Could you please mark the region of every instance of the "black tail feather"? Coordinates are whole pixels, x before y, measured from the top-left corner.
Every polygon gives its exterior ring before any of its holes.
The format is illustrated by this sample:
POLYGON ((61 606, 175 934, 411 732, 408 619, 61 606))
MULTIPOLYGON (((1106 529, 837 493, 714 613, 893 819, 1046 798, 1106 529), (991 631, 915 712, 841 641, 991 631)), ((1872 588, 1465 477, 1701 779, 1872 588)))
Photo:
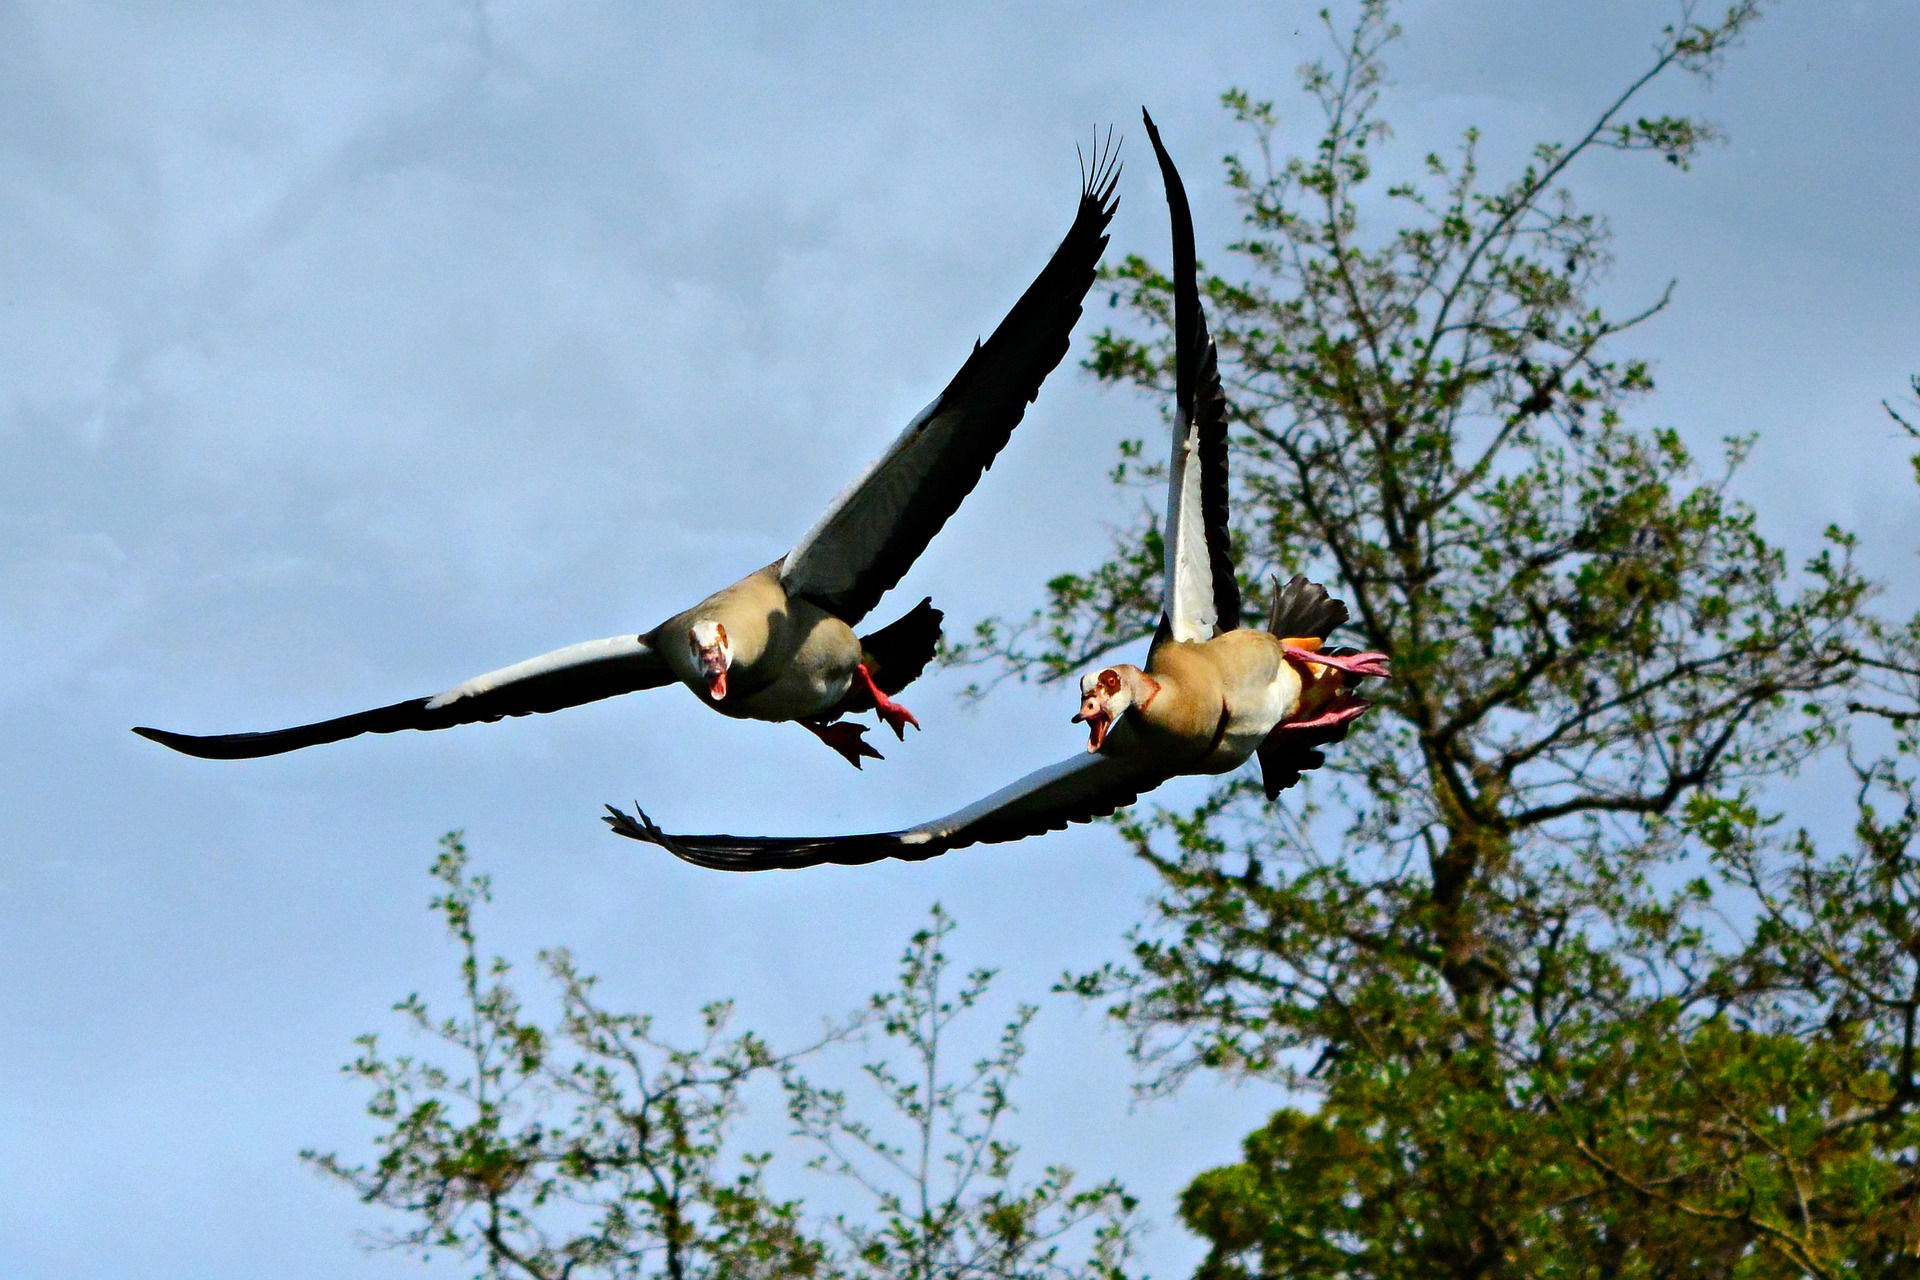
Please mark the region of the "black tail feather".
POLYGON ((862 658, 875 682, 884 693, 892 695, 901 691, 921 675, 937 650, 944 615, 927 597, 899 619, 861 638, 862 658))
POLYGON ((1303 575, 1297 574, 1283 586, 1276 585, 1268 630, 1281 637, 1316 637, 1324 640, 1335 629, 1348 621, 1350 612, 1344 603, 1331 597, 1322 585, 1310 581, 1303 575))

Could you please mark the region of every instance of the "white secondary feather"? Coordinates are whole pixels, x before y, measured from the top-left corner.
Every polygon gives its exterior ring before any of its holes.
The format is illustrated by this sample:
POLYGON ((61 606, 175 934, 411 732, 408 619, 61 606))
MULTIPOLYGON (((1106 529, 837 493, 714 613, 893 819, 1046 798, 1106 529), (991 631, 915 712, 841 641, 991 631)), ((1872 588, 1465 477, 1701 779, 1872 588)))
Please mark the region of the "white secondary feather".
POLYGON ((463 699, 477 698, 524 683, 564 674, 590 680, 601 670, 610 676, 635 668, 651 669, 659 664, 646 640, 634 635, 623 635, 573 644, 472 678, 430 699, 427 704, 428 710, 436 710, 463 699))
POLYGON ((917 845, 967 834, 969 829, 978 826, 1019 826, 1027 835, 1100 816, 1125 804, 1158 781, 1142 774, 1138 766, 1120 759, 1084 752, 1040 769, 954 813, 901 832, 901 843, 917 845))
POLYGON ((1176 427, 1170 466, 1168 502, 1164 539, 1164 584, 1163 607, 1174 640, 1204 642, 1220 632, 1202 497, 1203 468, 1199 454, 1198 431, 1184 413, 1176 427))

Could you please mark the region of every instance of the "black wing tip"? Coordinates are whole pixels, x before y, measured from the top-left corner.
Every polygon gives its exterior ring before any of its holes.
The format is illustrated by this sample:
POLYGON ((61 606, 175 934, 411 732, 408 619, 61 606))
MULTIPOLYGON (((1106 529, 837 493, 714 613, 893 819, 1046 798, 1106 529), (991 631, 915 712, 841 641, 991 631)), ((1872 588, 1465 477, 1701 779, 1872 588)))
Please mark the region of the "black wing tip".
POLYGON ((185 755, 203 759, 226 759, 243 758, 256 753, 245 750, 244 735, 192 735, 135 725, 132 730, 135 734, 185 755))
POLYGON ((191 735, 186 735, 144 726, 134 726, 132 732, 144 738, 179 751, 187 751, 187 745, 197 740, 191 735))
POLYGON ((605 806, 607 812, 600 818, 617 834, 647 843, 653 843, 672 852, 673 850, 664 833, 635 802, 634 808, 637 819, 609 804, 605 806))
POLYGON ((1227 431, 1230 409, 1219 381, 1216 349, 1200 301, 1193 222, 1183 183, 1148 109, 1143 105, 1142 116, 1162 174, 1171 223, 1176 365, 1175 394, 1179 431, 1199 430, 1202 469, 1201 504, 1214 588, 1216 623, 1221 631, 1238 629, 1242 607, 1230 545, 1227 431))
POLYGON ((926 852, 902 843, 897 832, 845 837, 741 837, 726 835, 673 836, 662 831, 635 803, 635 817, 608 804, 602 819, 619 835, 659 846, 682 861, 707 869, 740 873, 800 869, 828 863, 861 865, 892 857, 916 860, 945 851, 935 846, 926 852))
POLYGON ((635 801, 633 817, 609 804, 605 806, 607 812, 601 817, 614 833, 640 842, 654 844, 681 860, 705 868, 739 870, 754 868, 738 866, 693 852, 662 830, 635 801))
POLYGON ((1193 413, 1212 341, 1200 303, 1194 230, 1190 206, 1180 175, 1149 114, 1142 107, 1143 117, 1158 161, 1170 215, 1173 260, 1171 274, 1174 292, 1174 320, 1176 355, 1176 407, 1190 417, 1193 413))
POLYGON ((1177 195, 1180 209, 1185 210, 1187 199, 1183 183, 1159 132, 1147 109, 1143 106, 1142 117, 1167 189, 1169 203, 1173 204, 1177 195))
MULTIPOLYGON (((204 759, 253 759, 282 754, 363 734, 444 728, 467 721, 457 716, 435 717, 429 710, 430 698, 422 697, 318 722, 278 730, 199 736, 136 726, 132 732, 182 753, 204 759)), ((516 712, 504 711, 498 714, 474 719, 495 719, 516 712)))
POLYGON ((985 412, 1000 414, 972 435, 965 451, 956 458, 957 472, 921 516, 923 535, 891 541, 853 588, 806 597, 850 623, 857 623, 891 589, 980 481, 1025 415, 1025 406, 1037 401, 1042 385, 1068 352, 1072 334, 1110 238, 1106 231, 1118 206, 1119 142, 1110 126, 1089 164, 1081 150, 1082 194, 1073 222, 1043 269, 989 336, 975 341, 972 352, 935 401, 938 405, 959 394, 993 361, 1004 362, 1017 382, 996 410, 990 398, 985 412))
POLYGON ((1076 152, 1081 160, 1081 197, 1083 208, 1089 206, 1098 211, 1102 224, 1111 219, 1117 209, 1117 184, 1123 166, 1120 157, 1122 139, 1117 138, 1114 127, 1108 124, 1104 137, 1096 126, 1090 151, 1082 152, 1076 143, 1076 152))
POLYGON ((1187 228, 1187 239, 1191 242, 1191 224, 1184 187, 1160 133, 1147 108, 1142 105, 1142 118, 1162 176, 1168 202, 1175 215, 1176 261, 1179 256, 1179 226, 1184 221, 1187 228))

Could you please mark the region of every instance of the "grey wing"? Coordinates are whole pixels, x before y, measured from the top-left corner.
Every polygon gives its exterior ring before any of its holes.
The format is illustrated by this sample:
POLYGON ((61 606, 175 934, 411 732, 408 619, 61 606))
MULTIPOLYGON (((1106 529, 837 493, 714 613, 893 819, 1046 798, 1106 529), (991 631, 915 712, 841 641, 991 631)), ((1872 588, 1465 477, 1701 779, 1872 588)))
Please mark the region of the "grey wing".
POLYGON ((620 835, 661 846, 683 860, 710 869, 741 871, 800 868, 827 863, 858 865, 885 859, 922 860, 973 844, 1012 841, 1112 814, 1159 784, 1165 775, 1145 773, 1129 762, 1087 752, 1037 771, 975 803, 942 818, 894 832, 818 837, 746 837, 726 835, 668 835, 636 807, 637 818, 609 806, 605 821, 620 835))
POLYGON ((1192 218, 1183 185, 1151 118, 1142 112, 1161 169, 1172 223, 1176 353, 1176 407, 1164 541, 1163 638, 1200 642, 1239 626, 1240 602, 1228 525, 1227 402, 1219 379, 1216 348, 1199 302, 1192 218))
POLYGON ((1097 155, 1083 185, 1076 219, 1049 262, 989 338, 979 344, 947 387, 834 503, 785 558, 782 580, 789 593, 812 600, 849 623, 858 622, 901 577, 979 481, 1064 353, 1107 240, 1105 230, 1115 210, 1118 166, 1111 149, 1097 155))
POLYGON ((438 695, 415 699, 315 723, 275 731, 197 736, 137 726, 134 732, 183 753, 209 759, 258 758, 369 733, 440 729, 467 723, 550 711, 673 682, 673 675, 644 636, 625 635, 580 643, 475 677, 438 695))

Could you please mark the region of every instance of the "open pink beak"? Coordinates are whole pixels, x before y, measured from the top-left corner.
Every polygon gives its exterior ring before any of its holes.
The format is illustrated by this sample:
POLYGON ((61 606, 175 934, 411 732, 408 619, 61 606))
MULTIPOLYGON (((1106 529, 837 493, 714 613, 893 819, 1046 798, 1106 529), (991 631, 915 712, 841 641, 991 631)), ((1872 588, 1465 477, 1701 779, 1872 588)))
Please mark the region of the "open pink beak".
POLYGON ((1088 698, 1083 703, 1081 710, 1072 717, 1072 723, 1086 722, 1089 729, 1089 742, 1087 750, 1091 753, 1099 751, 1112 725, 1112 717, 1104 707, 1096 703, 1094 699, 1088 698))
POLYGON ((724 699, 727 692, 727 664, 725 654, 717 647, 701 650, 702 672, 708 683, 710 697, 716 702, 724 699))

